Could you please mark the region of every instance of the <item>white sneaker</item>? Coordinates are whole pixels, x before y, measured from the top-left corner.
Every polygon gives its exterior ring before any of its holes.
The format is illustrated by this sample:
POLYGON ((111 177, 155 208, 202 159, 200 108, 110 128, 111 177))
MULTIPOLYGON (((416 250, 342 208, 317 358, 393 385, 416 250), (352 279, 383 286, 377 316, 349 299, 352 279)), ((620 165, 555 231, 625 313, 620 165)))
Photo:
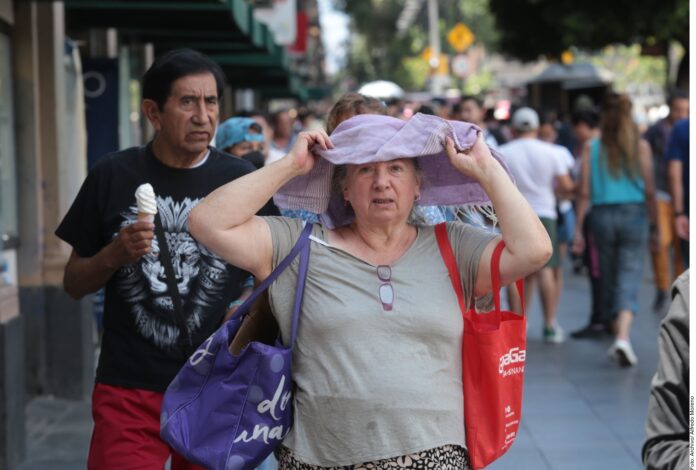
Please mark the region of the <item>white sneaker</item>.
POLYGON ((558 324, 554 324, 554 326, 550 327, 545 326, 543 330, 543 338, 545 342, 558 344, 564 342, 564 332, 562 328, 558 324))
POLYGON ((612 359, 617 361, 621 366, 626 367, 634 366, 638 363, 638 359, 629 341, 622 339, 616 339, 608 351, 608 354, 612 359))

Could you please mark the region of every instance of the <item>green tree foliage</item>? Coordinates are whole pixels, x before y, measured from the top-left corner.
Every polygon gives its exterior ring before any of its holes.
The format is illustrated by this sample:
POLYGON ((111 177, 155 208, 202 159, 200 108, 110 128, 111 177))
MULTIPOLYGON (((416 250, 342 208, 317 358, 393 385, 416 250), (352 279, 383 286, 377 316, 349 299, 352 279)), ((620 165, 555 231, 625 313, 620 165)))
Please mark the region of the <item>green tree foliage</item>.
MULTIPOLYGON (((332 0, 337 9, 344 11, 350 18, 351 37, 345 74, 353 78, 360 83, 378 79, 392 80, 407 89, 422 89, 428 75, 428 64, 419 56, 428 45, 428 22, 426 1, 422 6, 411 27, 402 35, 398 35, 396 24, 406 0, 332 0)), ((440 20, 439 24, 442 52, 450 55, 454 53, 446 39, 447 32, 458 22, 464 22, 476 36, 476 43, 489 46, 495 43, 497 39, 493 18, 489 11, 489 0, 459 0, 439 3, 440 20)))
POLYGON ((665 61, 657 57, 646 57, 640 55, 640 46, 636 45, 629 46, 621 45, 608 46, 603 49, 601 54, 582 54, 577 57, 578 60, 589 62, 600 68, 611 70, 614 76, 613 87, 616 91, 627 92, 630 87, 640 85, 651 85, 658 89, 664 85, 664 78, 667 72, 665 61))
POLYGON ((573 46, 595 50, 612 43, 633 44, 637 43, 654 44, 664 44, 671 40, 679 41, 687 51, 681 66, 678 83, 688 77, 688 54, 689 0, 618 0, 604 1, 588 0, 581 2, 574 0, 490 0, 490 8, 499 32, 499 48, 501 52, 525 61, 535 60, 542 55, 557 57, 565 50, 573 46))
POLYGON ((396 23, 401 11, 402 2, 395 0, 353 0, 344 2, 337 2, 337 7, 347 13, 350 17, 351 39, 347 67, 349 74, 360 83, 377 79, 392 80, 404 86, 412 85, 410 81, 410 76, 402 62, 403 58, 412 55, 411 44, 413 40, 410 34, 402 37, 397 37, 396 23))

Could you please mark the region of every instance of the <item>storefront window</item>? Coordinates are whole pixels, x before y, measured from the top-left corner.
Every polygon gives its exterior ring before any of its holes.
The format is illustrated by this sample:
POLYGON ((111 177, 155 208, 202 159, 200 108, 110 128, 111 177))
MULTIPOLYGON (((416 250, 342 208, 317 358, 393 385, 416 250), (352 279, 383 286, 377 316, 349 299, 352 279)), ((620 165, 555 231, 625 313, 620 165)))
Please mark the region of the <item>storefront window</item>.
POLYGON ((17 232, 17 197, 15 157, 14 128, 10 42, 7 36, 0 32, 0 287, 7 284, 14 284, 16 280, 16 248, 18 243, 17 232))
POLYGON ((15 241, 17 236, 17 177, 15 165, 14 119, 12 108, 12 64, 10 50, 10 39, 5 35, 0 33, 0 237, 5 243, 15 241))
POLYGON ((15 248, 17 241, 17 194, 15 156, 14 125, 12 94, 12 85, 10 41, 6 35, 0 33, 0 249, 15 248))

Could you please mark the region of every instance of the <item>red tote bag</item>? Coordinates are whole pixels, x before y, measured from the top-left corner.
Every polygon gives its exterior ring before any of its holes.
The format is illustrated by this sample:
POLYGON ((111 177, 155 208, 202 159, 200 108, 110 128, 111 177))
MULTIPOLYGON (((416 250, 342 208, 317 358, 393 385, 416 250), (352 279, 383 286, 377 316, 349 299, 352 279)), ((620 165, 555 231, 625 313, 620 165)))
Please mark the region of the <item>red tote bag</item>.
POLYGON ((481 469, 500 457, 509 449, 517 435, 521 417, 525 361, 526 357, 526 317, 524 313, 523 280, 517 280, 516 285, 522 301, 523 309, 522 315, 507 311, 500 311, 500 284, 499 261, 505 244, 502 240, 496 247, 491 259, 491 272, 495 311, 478 315, 474 309, 465 307, 459 273, 444 223, 435 227, 438 243, 459 301, 464 320, 464 332, 462 352, 462 362, 466 442, 473 468, 481 469))

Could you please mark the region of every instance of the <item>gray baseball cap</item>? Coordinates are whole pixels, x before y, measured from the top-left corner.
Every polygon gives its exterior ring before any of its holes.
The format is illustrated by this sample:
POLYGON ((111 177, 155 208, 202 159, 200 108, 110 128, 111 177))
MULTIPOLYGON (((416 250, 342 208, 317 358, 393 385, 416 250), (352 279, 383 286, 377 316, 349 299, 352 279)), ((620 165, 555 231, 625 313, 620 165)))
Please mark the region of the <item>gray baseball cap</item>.
POLYGON ((527 107, 522 107, 515 111, 512 117, 511 123, 513 128, 519 131, 524 132, 535 130, 539 127, 539 117, 537 113, 534 109, 527 107))

